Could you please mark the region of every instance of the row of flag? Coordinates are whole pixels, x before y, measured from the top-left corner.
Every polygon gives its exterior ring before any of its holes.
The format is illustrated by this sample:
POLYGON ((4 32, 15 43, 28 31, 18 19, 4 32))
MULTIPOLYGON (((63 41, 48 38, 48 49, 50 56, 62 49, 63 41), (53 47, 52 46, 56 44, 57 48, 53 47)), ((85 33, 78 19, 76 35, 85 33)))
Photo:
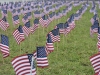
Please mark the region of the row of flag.
POLYGON ((100 48, 100 32, 99 19, 98 13, 96 11, 96 5, 94 1, 92 4, 93 7, 91 8, 90 13, 93 12, 91 13, 95 13, 94 14, 90 21, 92 25, 90 28, 90 34, 92 37, 94 33, 95 34, 96 32, 97 36, 97 40, 98 39, 97 43, 98 53, 95 54, 90 57, 90 61, 95 73, 94 75, 100 75, 100 67, 99 69, 100 65, 100 52, 99 54, 100 48))

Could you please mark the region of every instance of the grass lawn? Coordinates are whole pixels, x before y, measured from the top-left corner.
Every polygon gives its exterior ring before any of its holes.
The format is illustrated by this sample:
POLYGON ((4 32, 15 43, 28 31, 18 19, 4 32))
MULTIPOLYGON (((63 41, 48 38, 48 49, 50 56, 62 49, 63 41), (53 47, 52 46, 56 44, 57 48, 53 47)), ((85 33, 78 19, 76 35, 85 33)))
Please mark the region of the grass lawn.
MULTIPOLYGON (((61 40, 57 45, 57 41, 55 44, 54 42, 54 48, 55 48, 54 52, 53 52, 48 56, 49 66, 48 68, 40 69, 42 68, 37 68, 37 75, 93 75, 94 73, 94 71, 91 64, 89 60, 89 57, 98 52, 97 48, 96 47, 97 39, 97 35, 95 34, 93 38, 91 37, 90 36, 90 27, 91 25, 90 20, 93 15, 93 14, 89 12, 89 11, 91 7, 92 6, 88 7, 87 11, 83 14, 81 19, 77 21, 75 21, 76 26, 74 30, 73 30, 66 36, 65 37, 62 33, 60 36, 61 40), (58 50, 57 48, 58 45, 58 50)), ((39 28, 40 29, 37 29, 35 33, 30 35, 29 37, 26 37, 25 41, 22 42, 21 45, 17 45, 17 44, 12 34, 13 32, 18 26, 14 26, 12 22, 12 17, 10 12, 8 13, 8 17, 7 19, 10 24, 10 26, 7 30, 7 31, 0 30, 0 33, 3 34, 7 35, 9 38, 10 52, 10 56, 4 59, 4 65, 3 63, 2 54, 0 54, 0 75, 15 75, 14 69, 13 68, 11 64, 11 60, 15 57, 19 55, 24 54, 27 52, 30 53, 34 52, 36 50, 36 46, 38 43, 38 46, 45 46, 46 41, 46 37, 47 33, 53 29, 55 25, 61 22, 66 22, 66 21, 71 14, 76 12, 77 10, 81 8, 81 4, 80 6, 74 7, 73 6, 72 11, 68 12, 66 16, 63 17, 58 20, 55 20, 49 24, 48 28, 44 28, 44 31, 43 29, 40 25, 39 28), (21 49, 21 53, 20 51, 21 49)), ((34 17, 31 21, 31 24, 33 24, 34 17)), ((20 21, 22 18, 22 16, 20 16, 20 21)), ((100 13, 100 10, 98 10, 98 13, 100 13)), ((22 25, 23 25, 23 23, 19 23, 22 25)))

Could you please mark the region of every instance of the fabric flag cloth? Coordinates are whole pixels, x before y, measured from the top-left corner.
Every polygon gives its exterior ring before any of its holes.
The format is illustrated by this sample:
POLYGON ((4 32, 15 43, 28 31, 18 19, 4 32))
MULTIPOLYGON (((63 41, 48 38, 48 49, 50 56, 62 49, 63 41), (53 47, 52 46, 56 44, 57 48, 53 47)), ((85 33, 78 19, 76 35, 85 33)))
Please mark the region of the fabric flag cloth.
POLYGON ((31 33, 34 33, 37 29, 39 25, 39 19, 35 19, 34 22, 34 24, 31 28, 31 33))
POLYGON ((36 69, 34 59, 33 54, 24 54, 26 55, 21 55, 14 58, 13 59, 11 62, 14 69, 16 73, 16 75, 36 75, 36 69))
POLYGON ((48 62, 47 55, 45 47, 37 47, 37 67, 43 68, 48 66, 49 65, 48 62))
POLYGON ((93 25, 95 20, 97 20, 98 15, 96 13, 93 17, 93 19, 92 17, 90 21, 92 24, 93 25))
POLYGON ((2 16, 2 17, 6 16, 7 18, 7 10, 3 10, 5 9, 1 10, 2 16))
POLYGON ((16 13, 16 9, 13 9, 12 12, 12 16, 18 15, 16 13))
POLYGON ((19 26, 13 33, 13 35, 17 43, 18 44, 20 44, 24 39, 25 41, 24 32, 23 34, 22 26, 19 26))
POLYGON ((93 33, 97 33, 98 31, 99 24, 97 19, 92 26, 90 28, 90 34, 92 37, 93 33))
POLYGON ((26 22, 22 29, 23 29, 24 34, 28 37, 31 31, 30 25, 30 21, 29 21, 27 22, 26 22))
POLYGON ((53 30, 49 32, 50 36, 51 36, 52 42, 58 42, 56 41, 60 42, 60 35, 58 27, 57 29, 53 29, 53 30))
POLYGON ((4 35, 1 35, 1 38, 0 49, 4 58, 9 56, 9 40, 8 36, 4 35))
POLYGON ((96 53, 98 54, 94 54, 94 55, 90 57, 90 61, 94 69, 95 73, 96 73, 100 72, 100 53, 96 53))
POLYGON ((0 20, 0 28, 5 31, 5 29, 6 31, 9 26, 9 22, 8 24, 7 20, 5 16, 0 20))
POLYGON ((71 30, 75 28, 74 16, 74 14, 72 14, 68 20, 68 23, 71 30))
POLYGON ((43 26, 41 27, 47 27, 49 25, 50 21, 51 20, 49 20, 47 15, 44 15, 43 17, 39 19, 39 23, 43 26))
POLYGON ((12 21, 13 19, 13 24, 16 25, 18 25, 20 23, 19 18, 18 14, 17 16, 16 14, 14 17, 13 15, 12 21))
POLYGON ((98 39, 97 46, 99 53, 100 51, 100 27, 98 27, 98 39))
POLYGON ((47 38, 46 47, 47 55, 54 51, 54 48, 52 40, 50 34, 47 34, 47 38))
POLYGON ((93 75, 100 75, 100 72, 98 72, 93 75))
POLYGON ((29 21, 28 18, 27 14, 26 16, 25 14, 22 19, 22 21, 24 24, 29 21))
POLYGON ((60 23, 58 24, 53 28, 55 29, 59 28, 59 33, 62 34, 64 33, 64 23, 60 23))

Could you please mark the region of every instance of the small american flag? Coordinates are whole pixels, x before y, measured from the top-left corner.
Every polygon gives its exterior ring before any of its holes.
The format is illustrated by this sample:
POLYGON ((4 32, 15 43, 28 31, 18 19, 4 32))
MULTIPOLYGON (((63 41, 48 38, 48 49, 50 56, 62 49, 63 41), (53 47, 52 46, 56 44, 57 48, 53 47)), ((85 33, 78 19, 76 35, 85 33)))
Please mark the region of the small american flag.
POLYGON ((31 30, 30 25, 30 21, 26 22, 22 29, 23 29, 24 34, 27 36, 30 34, 31 30))
POLYGON ((47 55, 45 47, 37 47, 37 66, 43 68, 48 66, 49 65, 48 62, 47 55))
POLYGON ((41 27, 47 27, 49 25, 50 21, 51 20, 49 20, 47 15, 44 15, 43 17, 39 19, 39 23, 43 26, 41 27))
POLYGON ((5 35, 1 35, 1 39, 0 48, 4 58, 9 56, 9 40, 7 36, 5 35))
POLYGON ((22 26, 19 26, 13 33, 13 35, 17 43, 19 44, 25 39, 24 34, 22 28, 22 26))
POLYGON ((0 20, 0 25, 1 29, 5 31, 9 26, 9 22, 8 24, 7 20, 5 16, 1 19, 3 20, 0 20))
POLYGON ((22 21, 24 24, 29 21, 28 18, 27 14, 26 16, 25 14, 22 19, 22 21))
POLYGON ((17 16, 16 14, 14 17, 13 15, 12 21, 13 19, 13 24, 16 25, 18 25, 20 23, 19 18, 18 14, 17 16))
POLYGON ((58 27, 57 29, 54 29, 48 33, 51 35, 52 42, 57 42, 58 41, 59 43, 60 39, 60 35, 58 27))
POLYGON ((38 27, 39 25, 39 19, 35 19, 34 22, 34 24, 31 28, 31 33, 34 33, 38 27))
POLYGON ((18 15, 16 13, 16 9, 13 9, 12 12, 12 16, 18 15))
POLYGON ((34 59, 33 54, 24 54, 26 55, 21 55, 14 58, 13 59, 11 62, 14 69, 16 73, 16 75, 36 75, 36 69, 34 59))
POLYGON ((29 12, 26 14, 28 17, 28 19, 31 19, 32 17, 31 12, 29 12))
POLYGON ((2 17, 6 16, 7 18, 7 10, 3 10, 5 9, 1 10, 2 16, 2 17))
POLYGON ((47 34, 47 38, 46 47, 47 54, 49 54, 54 51, 54 48, 52 40, 50 34, 47 34))
POLYGON ((90 28, 90 34, 92 37, 93 33, 97 33, 98 31, 99 24, 98 21, 94 23, 90 28))
POLYGON ((90 61, 94 69, 95 73, 98 73, 100 70, 100 53, 96 53, 98 54, 94 54, 94 55, 90 57, 90 61))

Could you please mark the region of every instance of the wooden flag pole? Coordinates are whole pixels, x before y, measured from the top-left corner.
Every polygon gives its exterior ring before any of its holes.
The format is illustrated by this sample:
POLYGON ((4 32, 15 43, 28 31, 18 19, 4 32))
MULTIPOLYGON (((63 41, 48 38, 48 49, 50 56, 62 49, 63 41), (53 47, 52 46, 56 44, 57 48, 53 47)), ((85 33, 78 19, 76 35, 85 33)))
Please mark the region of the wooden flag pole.
MULTIPOLYGON (((63 33, 63 48, 64 48, 64 34, 65 34, 64 22, 63 24, 64 33, 63 33)), ((64 16, 65 17, 65 16, 64 16)), ((65 18, 64 19, 65 19, 65 18)))

